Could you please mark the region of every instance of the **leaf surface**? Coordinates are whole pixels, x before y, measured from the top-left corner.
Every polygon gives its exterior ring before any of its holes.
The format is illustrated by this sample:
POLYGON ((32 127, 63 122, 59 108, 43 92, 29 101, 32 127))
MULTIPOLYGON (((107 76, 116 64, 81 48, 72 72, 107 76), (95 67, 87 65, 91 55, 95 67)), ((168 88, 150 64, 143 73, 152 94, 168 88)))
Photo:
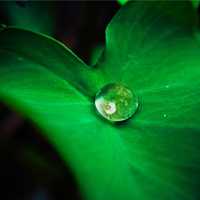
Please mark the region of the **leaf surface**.
POLYGON ((199 116, 200 108, 200 78, 200 47, 194 36, 195 23, 196 19, 193 9, 188 2, 130 2, 121 9, 113 19, 106 30, 106 48, 104 54, 96 67, 101 68, 113 82, 119 82, 130 87, 138 95, 140 102, 140 108, 137 114, 124 125, 120 128, 122 140, 129 152, 129 157, 137 187, 136 191, 139 191, 139 199, 161 199, 198 199, 199 195, 197 190, 199 183, 200 143, 200 120, 199 116), (183 15, 184 10, 187 10, 187 15, 183 15), (178 17, 174 17, 177 12, 178 17))
POLYGON ((97 90, 100 84, 105 84, 104 79, 99 71, 92 70, 86 65, 64 46, 52 39, 30 32, 13 28, 3 30, 0 34, 0 56, 1 54, 0 69, 0 91, 1 99, 11 106, 15 108, 37 124, 46 133, 46 136, 70 166, 75 173, 81 189, 88 199, 104 199, 109 196, 114 199, 121 199, 124 195, 128 198, 132 197, 132 179, 129 173, 129 167, 124 159, 125 154, 119 135, 114 131, 115 127, 111 126, 98 118, 94 110, 93 99, 93 92, 97 90))
POLYGON ((199 94, 200 88, 200 61, 199 57, 200 47, 193 34, 194 10, 185 2, 164 2, 160 3, 154 2, 130 2, 120 10, 109 25, 106 33, 107 39, 107 45, 102 57, 95 68, 89 68, 69 50, 61 44, 50 38, 30 32, 13 28, 0 31, 0 95, 3 100, 21 112, 35 122, 44 132, 46 136, 55 147, 65 161, 69 164, 77 179, 84 197, 91 200, 113 199, 120 200, 125 199, 152 200, 156 199, 169 200, 194 200, 199 198, 200 135, 200 120, 199 116, 200 106, 199 94), (110 124, 98 117, 94 109, 93 100, 96 91, 108 82, 120 82, 128 86, 138 95, 140 102, 140 108, 136 115, 125 123, 119 124, 110 124), (189 18, 183 20, 186 7, 189 18), (179 17, 175 17, 177 12, 179 17))

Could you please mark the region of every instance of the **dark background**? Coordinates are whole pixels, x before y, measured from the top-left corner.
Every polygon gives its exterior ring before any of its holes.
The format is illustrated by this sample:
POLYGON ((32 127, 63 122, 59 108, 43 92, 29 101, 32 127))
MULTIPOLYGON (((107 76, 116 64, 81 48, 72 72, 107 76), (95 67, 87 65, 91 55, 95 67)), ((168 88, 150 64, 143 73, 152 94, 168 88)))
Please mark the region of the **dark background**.
MULTIPOLYGON (((38 129, 26 119, 23 118, 18 114, 11 110, 0 101, 0 186, 0 199, 5 200, 34 200, 75 199, 81 199, 80 192, 72 173, 70 171, 64 164, 55 151, 41 135, 38 129)), ((61 1, 56 3, 56 12, 55 10, 56 25, 54 37, 58 39, 64 43, 76 53, 81 58, 87 63, 91 63, 91 59, 92 53, 96 46, 103 46, 105 38, 105 28, 113 16, 119 9, 119 4, 115 1, 104 2, 90 1, 80 1, 61 1)), ((0 1, 0 22, 8 23, 7 14, 1 5, 0 1)), ((28 1, 11 2, 26 9, 28 1)), ((41 4, 39 0, 37 4, 41 4)))

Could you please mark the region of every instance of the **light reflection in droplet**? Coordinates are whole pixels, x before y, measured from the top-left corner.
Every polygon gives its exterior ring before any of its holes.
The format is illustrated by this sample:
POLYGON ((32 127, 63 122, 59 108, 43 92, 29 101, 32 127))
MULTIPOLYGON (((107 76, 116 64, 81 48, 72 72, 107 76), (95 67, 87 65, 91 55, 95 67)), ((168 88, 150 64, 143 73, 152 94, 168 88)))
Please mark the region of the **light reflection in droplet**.
POLYGON ((110 83, 112 84, 108 84, 101 89, 101 90, 97 92, 95 99, 95 105, 97 110, 103 117, 112 122, 123 121, 129 119, 136 111, 138 107, 138 99, 136 95, 128 88, 120 84, 114 83, 110 83))

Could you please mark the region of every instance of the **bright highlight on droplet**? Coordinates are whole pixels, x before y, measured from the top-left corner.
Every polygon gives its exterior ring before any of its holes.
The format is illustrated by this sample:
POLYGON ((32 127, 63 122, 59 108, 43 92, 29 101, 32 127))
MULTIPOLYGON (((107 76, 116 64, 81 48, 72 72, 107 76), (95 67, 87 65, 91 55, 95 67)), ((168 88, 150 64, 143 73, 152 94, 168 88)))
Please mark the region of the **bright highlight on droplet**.
POLYGON ((97 92, 95 99, 95 105, 97 110, 100 114, 102 116, 108 120, 112 122, 118 122, 126 120, 133 116, 136 111, 138 107, 138 99, 136 95, 131 90, 124 86, 120 84, 114 83, 110 83, 112 84, 108 84, 101 89, 101 90, 97 92))

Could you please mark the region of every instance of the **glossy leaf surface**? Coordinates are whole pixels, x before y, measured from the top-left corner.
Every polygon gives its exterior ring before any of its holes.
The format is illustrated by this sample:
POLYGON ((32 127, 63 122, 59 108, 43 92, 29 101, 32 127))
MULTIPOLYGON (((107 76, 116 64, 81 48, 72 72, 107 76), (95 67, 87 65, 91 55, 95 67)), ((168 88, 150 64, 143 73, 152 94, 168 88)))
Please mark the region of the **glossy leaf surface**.
POLYGON ((105 50, 99 62, 95 68, 89 68, 71 52, 56 41, 46 37, 18 29, 6 29, 0 33, 0 94, 2 99, 31 119, 43 130, 46 136, 59 152, 63 159, 69 164, 75 175, 85 198, 91 200, 113 199, 120 200, 125 199, 152 200, 156 199, 169 200, 194 200, 199 198, 200 134, 200 120, 199 116, 200 108, 200 46, 195 39, 193 32, 194 24, 189 20, 195 21, 194 11, 188 2, 164 2, 160 3, 150 2, 130 2, 120 10, 108 26, 106 33, 107 41, 105 50), (100 118, 95 112, 93 98, 95 94, 101 87, 110 82, 119 82, 127 85, 135 91, 139 98, 140 104, 140 109, 134 117, 122 124, 110 124, 100 118), (184 13, 187 7, 187 19, 184 20, 184 13))

